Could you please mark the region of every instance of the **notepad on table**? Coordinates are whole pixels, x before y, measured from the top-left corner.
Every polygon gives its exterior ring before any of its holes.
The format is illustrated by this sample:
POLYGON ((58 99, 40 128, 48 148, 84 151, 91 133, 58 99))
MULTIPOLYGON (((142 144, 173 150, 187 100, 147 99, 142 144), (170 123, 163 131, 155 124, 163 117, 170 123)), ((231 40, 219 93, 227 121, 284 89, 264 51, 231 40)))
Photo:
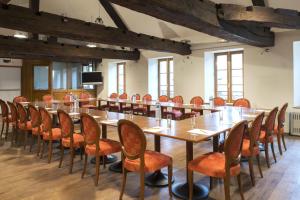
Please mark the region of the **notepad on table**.
POLYGON ((72 112, 68 114, 71 116, 78 115, 79 115, 81 114, 76 112, 72 112))
POLYGON ((56 110, 52 110, 47 112, 51 113, 49 114, 54 114, 58 112, 56 110))
POLYGON ((201 129, 191 129, 193 130, 189 130, 188 132, 194 134, 205 135, 209 136, 215 134, 215 132, 213 131, 201 129))
POLYGON ((151 132, 155 133, 160 132, 167 129, 168 128, 164 127, 156 126, 157 127, 146 128, 142 130, 146 132, 151 132))
POLYGON ((113 124, 118 122, 118 120, 114 119, 110 120, 105 120, 101 121, 101 123, 108 124, 113 124))
POLYGON ((102 117, 99 116, 93 116, 94 119, 98 119, 102 117))

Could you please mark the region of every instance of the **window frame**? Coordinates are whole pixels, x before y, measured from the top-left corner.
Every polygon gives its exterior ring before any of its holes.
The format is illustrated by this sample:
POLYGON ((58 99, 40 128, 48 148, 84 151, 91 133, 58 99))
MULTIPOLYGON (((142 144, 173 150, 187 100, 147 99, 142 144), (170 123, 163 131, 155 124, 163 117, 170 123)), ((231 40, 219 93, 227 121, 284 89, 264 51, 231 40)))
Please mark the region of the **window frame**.
MULTIPOLYGON (((174 59, 172 58, 161 58, 163 59, 158 59, 158 97, 161 96, 161 85, 162 87, 160 78, 161 72, 161 62, 166 61, 167 63, 167 86, 166 84, 167 88, 167 95, 169 99, 170 97, 170 85, 171 87, 170 82, 170 62, 173 61, 173 82, 174 80, 174 59)), ((174 87, 174 82, 172 86, 174 87)), ((173 96, 174 94, 174 89, 173 91, 173 96)))
POLYGON ((121 63, 117 63, 117 94, 122 95, 118 92, 120 91, 119 88, 120 90, 119 85, 119 69, 122 64, 124 66, 123 73, 123 91, 124 89, 123 93, 126 93, 126 62, 119 62, 121 63))
POLYGON ((217 58, 218 56, 227 55, 227 85, 228 97, 226 100, 227 103, 231 103, 235 100, 232 99, 232 55, 237 54, 242 54, 242 77, 243 81, 242 86, 243 91, 242 92, 242 98, 244 98, 244 57, 244 51, 242 50, 238 50, 240 51, 232 51, 216 53, 214 55, 214 94, 216 98, 218 96, 217 91, 218 93, 218 87, 217 89, 218 84, 217 70, 217 58))

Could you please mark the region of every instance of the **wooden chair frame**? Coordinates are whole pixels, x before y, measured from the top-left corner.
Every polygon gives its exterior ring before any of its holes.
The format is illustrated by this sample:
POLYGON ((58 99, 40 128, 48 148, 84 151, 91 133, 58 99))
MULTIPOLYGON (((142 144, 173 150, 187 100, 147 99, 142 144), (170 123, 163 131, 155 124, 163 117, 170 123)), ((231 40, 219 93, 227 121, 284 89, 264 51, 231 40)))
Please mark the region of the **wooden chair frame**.
MULTIPOLYGON (((31 123, 32 129, 37 128, 38 128, 38 133, 37 137, 38 141, 37 141, 38 143, 37 156, 39 156, 39 154, 41 147, 41 136, 42 138, 41 134, 43 130, 41 130, 41 126, 42 122, 41 116, 39 110, 34 106, 30 104, 28 107, 28 111, 31 119, 33 119, 33 112, 36 112, 38 116, 36 117, 38 117, 36 121, 31 120, 31 123)), ((31 153, 34 142, 34 136, 36 135, 32 134, 31 142, 30 147, 30 151, 31 153)))
POLYGON ((18 130, 18 111, 16 105, 13 103, 8 101, 7 103, 10 109, 12 122, 12 128, 11 141, 11 145, 12 147, 14 143, 14 139, 16 139, 18 130))
POLYGON ((285 150, 286 151, 287 151, 287 147, 286 146, 284 132, 282 132, 282 131, 284 127, 285 120, 285 116, 288 105, 288 103, 287 103, 283 105, 280 110, 277 118, 278 121, 277 126, 277 138, 278 146, 280 154, 281 156, 282 154, 282 152, 281 139, 285 150))
MULTIPOLYGON (((25 107, 20 103, 16 103, 16 105, 18 112, 18 116, 19 122, 17 123, 21 124, 25 124, 26 127, 27 125, 28 120, 29 122, 28 117, 28 113, 25 107), (25 116, 22 116, 21 112, 24 112, 25 114, 25 116)), ((25 130, 17 129, 20 130, 24 133, 24 142, 23 140, 24 149, 26 149, 26 146, 28 137, 28 133, 32 131, 27 130, 23 131, 25 130)))
POLYGON ((2 125, 0 138, 2 141, 3 130, 4 132, 4 127, 6 126, 5 136, 5 140, 7 139, 9 126, 9 110, 7 105, 6 102, 1 99, 0 100, 1 111, 2 117, 1 115, 2 119, 2 125))

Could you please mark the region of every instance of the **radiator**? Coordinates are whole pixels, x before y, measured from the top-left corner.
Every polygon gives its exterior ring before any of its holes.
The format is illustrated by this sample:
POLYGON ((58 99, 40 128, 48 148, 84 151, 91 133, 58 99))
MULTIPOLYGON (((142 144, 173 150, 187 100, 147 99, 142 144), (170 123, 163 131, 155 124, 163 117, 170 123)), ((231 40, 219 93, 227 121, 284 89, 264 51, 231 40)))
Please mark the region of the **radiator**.
POLYGON ((290 115, 290 133, 291 135, 295 135, 300 136, 300 113, 296 112, 291 112, 290 115))

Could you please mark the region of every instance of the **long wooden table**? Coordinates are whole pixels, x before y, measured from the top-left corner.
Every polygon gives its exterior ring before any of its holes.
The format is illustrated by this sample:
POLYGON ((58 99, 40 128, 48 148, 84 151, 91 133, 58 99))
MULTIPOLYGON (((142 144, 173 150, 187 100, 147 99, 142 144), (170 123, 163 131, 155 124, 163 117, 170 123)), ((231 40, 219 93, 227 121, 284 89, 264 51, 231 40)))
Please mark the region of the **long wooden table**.
MULTIPOLYGON (((171 121, 171 128, 168 129, 167 120, 163 119, 159 122, 154 118, 136 115, 131 115, 120 113, 96 110, 80 109, 70 111, 68 108, 64 109, 74 116, 86 111, 97 120, 102 127, 102 134, 103 138, 107 138, 107 126, 117 127, 117 121, 121 119, 127 119, 132 121, 142 128, 146 134, 150 134, 154 135, 155 151, 161 152, 160 141, 160 137, 165 137, 180 140, 186 143, 186 171, 189 161, 193 160, 193 144, 205 141, 209 138, 213 138, 213 151, 218 151, 219 140, 220 134, 228 131, 237 123, 242 120, 252 121, 257 115, 264 110, 249 109, 227 106, 223 107, 218 107, 219 112, 208 114, 195 118, 195 123, 193 124, 191 119, 187 119, 178 121, 171 121), (200 128, 203 134, 193 133, 189 131, 200 128), (159 130, 152 128, 159 126, 159 130)), ((172 187, 173 194, 183 199, 188 199, 188 186, 187 173, 186 176, 186 181, 182 183, 174 183, 172 187)), ((159 171, 158 171, 146 178, 146 182, 150 185, 163 185, 167 183, 167 177, 159 171)), ((201 184, 194 183, 194 199, 203 199, 207 198, 209 192, 207 187, 201 184)))

